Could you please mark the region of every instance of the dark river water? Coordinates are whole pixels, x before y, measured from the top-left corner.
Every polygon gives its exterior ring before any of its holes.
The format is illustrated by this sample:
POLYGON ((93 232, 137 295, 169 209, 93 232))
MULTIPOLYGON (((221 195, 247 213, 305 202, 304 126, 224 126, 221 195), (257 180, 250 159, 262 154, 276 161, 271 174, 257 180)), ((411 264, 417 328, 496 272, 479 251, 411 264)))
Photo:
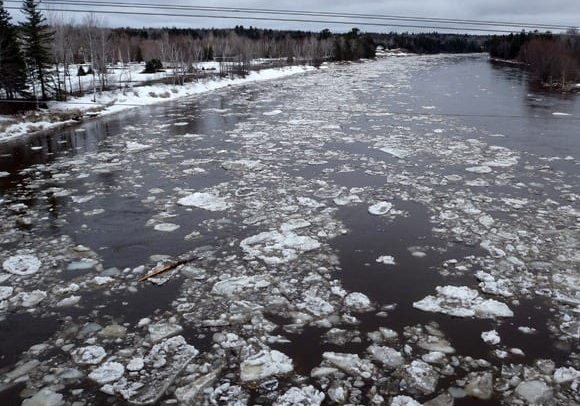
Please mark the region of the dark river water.
MULTIPOLYGON (((97 252, 104 268, 131 268, 150 262, 151 255, 177 256, 196 247, 217 246, 233 234, 238 240, 257 233, 252 226, 239 226, 241 215, 194 240, 185 238, 193 225, 220 223, 221 213, 175 209, 169 221, 181 226, 177 231, 162 233, 144 225, 160 211, 143 202, 154 188, 170 194, 179 189, 202 190, 233 179, 237 176, 215 164, 208 165, 205 172, 190 178, 168 177, 168 172, 183 170, 176 163, 184 161, 235 157, 246 148, 244 141, 226 135, 241 125, 263 119, 264 132, 278 118, 260 114, 285 105, 299 106, 300 93, 286 88, 293 78, 272 83, 237 87, 153 107, 144 107, 42 134, 0 143, 0 170, 11 174, 0 179, 0 198, 15 199, 36 210, 43 226, 32 225, 28 232, 47 240, 65 235, 97 252), (117 150, 125 145, 117 140, 132 125, 143 131, 143 144, 153 142, 168 153, 156 162, 136 158, 130 165, 104 171, 84 167, 64 182, 53 182, 43 167, 60 160, 75 160, 117 150), (75 195, 96 195, 79 210, 67 197, 43 192, 52 187, 75 189, 75 195), (176 138, 183 134, 205 134, 194 148, 185 148, 176 138), (162 125, 167 142, 151 136, 162 125), (106 215, 85 215, 93 210, 104 210, 106 215), (184 120, 185 125, 171 125, 184 120)), ((363 78, 367 83, 354 86, 350 95, 333 115, 349 110, 357 112, 341 120, 341 130, 349 135, 374 130, 363 111, 384 102, 394 115, 373 120, 394 126, 407 114, 431 115, 431 120, 441 119, 441 128, 451 119, 455 128, 472 129, 489 135, 486 140, 536 160, 558 157, 544 162, 577 192, 580 154, 580 102, 576 96, 551 93, 531 87, 525 73, 516 68, 493 65, 482 55, 417 57, 425 69, 410 72, 404 88, 387 96, 382 93, 392 82, 387 74, 363 78), (367 89, 375 87, 376 97, 367 89)), ((444 261, 483 253, 477 243, 444 240, 433 233, 432 213, 424 205, 397 197, 392 202, 407 215, 389 221, 368 215, 366 205, 340 207, 335 215, 349 232, 329 242, 341 264, 336 276, 347 291, 363 292, 379 305, 397 304, 386 320, 389 327, 400 332, 405 326, 436 321, 459 354, 486 358, 490 349, 480 339, 481 332, 495 328, 492 320, 461 319, 414 309, 412 303, 434 292, 434 286, 446 284, 475 285, 473 276, 455 275, 447 278, 432 270, 444 261), (396 271, 386 271, 375 260, 385 249, 398 259, 396 271), (429 249, 426 257, 413 256, 408 247, 423 246, 429 249)), ((397 165, 397 160, 369 147, 369 141, 346 142, 343 137, 317 145, 339 153, 334 161, 326 156, 322 165, 307 165, 283 161, 281 152, 273 149, 272 156, 280 158, 287 176, 309 180, 326 179, 346 188, 384 185, 386 177, 357 170, 356 163, 344 158, 346 153, 397 165), (354 171, 331 172, 331 168, 353 164, 354 171)), ((549 304, 538 298, 521 300, 514 317, 497 328, 506 346, 522 348, 530 362, 543 356, 562 363, 569 351, 556 348, 547 327, 549 304), (516 328, 523 325, 535 326, 539 334, 523 335, 516 328)), ((0 367, 11 367, 31 345, 47 340, 58 328, 58 317, 48 318, 13 312, 0 322, 0 367)), ((173 301, 181 282, 173 283, 109 297, 104 312, 117 315, 131 324, 173 301)), ((363 352, 368 343, 350 343, 343 347, 321 342, 321 328, 308 326, 300 333, 286 335, 292 343, 273 346, 293 358, 298 372, 306 375, 319 364, 325 351, 363 352)), ((64 311, 60 316, 84 319, 101 301, 99 294, 89 294, 81 307, 64 311)), ((363 336, 386 322, 372 313, 362 315, 359 330, 363 336)), ((422 157, 426 172, 456 173, 457 164, 444 165, 422 157)), ((520 197, 528 193, 510 187, 492 186, 487 192, 499 196, 520 197)), ((326 71, 307 74, 316 85, 324 87, 326 71)), ((3 404, 17 403, 17 393, 7 391, 0 395, 3 404)), ((352 80, 367 64, 347 68, 345 75, 352 80)), ((19 248, 19 240, 5 240, 1 251, 19 248)), ((537 194, 557 198, 557 193, 547 185, 537 194)), ((207 340, 196 338, 196 347, 208 347, 207 340)), ((414 167, 407 170, 418 177, 423 167, 414 167)), ((528 173, 521 173, 521 181, 530 181, 528 173)), ((293 119, 291 108, 280 108, 293 119)), ((63 172, 75 170, 74 162, 71 167, 63 166, 63 172)), ((305 150, 308 160, 317 155, 305 150)), ((458 404, 472 404, 467 399, 458 404)), ((438 192, 447 193, 444 185, 438 192)), ((287 147, 301 149, 299 144, 287 147)))

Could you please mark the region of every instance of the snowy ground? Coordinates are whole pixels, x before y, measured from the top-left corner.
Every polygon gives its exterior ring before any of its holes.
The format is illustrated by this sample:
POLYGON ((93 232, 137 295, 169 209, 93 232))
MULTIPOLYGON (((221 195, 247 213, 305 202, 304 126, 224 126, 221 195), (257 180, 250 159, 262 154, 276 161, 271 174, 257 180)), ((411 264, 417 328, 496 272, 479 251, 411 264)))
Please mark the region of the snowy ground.
MULTIPOLYGON (((48 112, 42 112, 33 119, 17 120, 10 117, 0 117, 0 122, 5 122, 1 128, 0 141, 54 128, 68 124, 73 124, 74 120, 68 118, 67 113, 78 112, 80 116, 89 114, 91 118, 118 112, 175 99, 199 94, 230 86, 234 86, 254 82, 276 79, 309 71, 315 68, 304 66, 297 66, 273 69, 266 69, 250 72, 245 78, 226 78, 208 79, 179 86, 160 84, 142 86, 137 83, 164 78, 167 73, 147 74, 139 75, 140 65, 136 65, 138 69, 129 75, 133 81, 137 82, 130 85, 128 89, 108 91, 98 94, 95 99, 91 93, 81 97, 72 97, 66 102, 49 102, 48 112)), ((85 90, 90 85, 92 78, 83 77, 85 90)), ((206 69, 215 68, 216 63, 203 63, 206 69)), ((117 77, 118 73, 111 73, 111 77, 117 77)))
MULTIPOLYGON (((96 404, 105 398, 136 404, 212 404, 320 405, 327 404, 453 405, 488 399, 492 404, 575 405, 580 401, 578 348, 579 330, 578 179, 573 171, 550 170, 547 159, 579 165, 573 156, 544 157, 498 145, 498 137, 448 117, 389 113, 409 107, 405 95, 416 76, 425 74, 434 63, 446 64, 444 57, 407 57, 360 65, 343 65, 290 79, 217 92, 215 100, 200 100, 201 109, 178 106, 136 114, 116 126, 109 121, 111 135, 84 153, 54 157, 4 175, 7 182, 0 207, 3 270, 0 279, 0 314, 5 318, 32 317, 31 327, 53 319, 54 332, 19 355, 0 380, 5 388, 18 388, 27 405, 96 404), (137 281, 157 264, 181 259, 187 263, 147 283, 137 281), (346 268, 348 258, 357 258, 367 245, 378 248, 356 267, 346 268), (545 319, 528 318, 524 310, 528 300, 543 308, 545 319), (380 288, 389 289, 389 281, 405 283, 398 297, 373 293, 380 288), (525 338, 542 333, 551 345, 534 349, 525 338), (405 233, 419 226, 426 232, 407 241, 405 233), (456 338, 471 330, 476 344, 456 338), (363 282, 373 275, 386 286, 363 282), (504 332, 517 329, 516 342, 504 332), (417 206, 426 218, 414 219, 417 206), (399 239, 408 245, 395 251, 399 239)), ((70 137, 94 130, 87 124, 68 133, 70 137)))

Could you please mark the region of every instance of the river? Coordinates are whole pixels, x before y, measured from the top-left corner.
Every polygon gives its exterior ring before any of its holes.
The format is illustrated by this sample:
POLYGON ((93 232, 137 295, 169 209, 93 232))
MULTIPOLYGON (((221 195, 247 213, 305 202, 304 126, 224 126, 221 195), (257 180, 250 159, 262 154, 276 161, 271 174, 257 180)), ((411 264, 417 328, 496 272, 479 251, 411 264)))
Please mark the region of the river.
POLYGON ((516 68, 492 65, 484 55, 439 55, 390 58, 359 64, 338 65, 286 79, 220 90, 193 98, 143 108, 0 144, 0 204, 2 261, 22 257, 41 261, 38 269, 26 262, 23 276, 3 271, 0 281, 0 367, 4 373, 0 394, 1 404, 19 404, 21 396, 31 396, 43 387, 69 404, 81 400, 91 404, 150 401, 172 380, 164 400, 193 404, 271 404, 276 398, 331 402, 386 403, 408 396, 425 403, 431 399, 458 404, 511 404, 522 399, 550 404, 579 401, 571 385, 578 359, 580 284, 578 248, 580 135, 580 103, 576 96, 547 93, 530 87, 525 73, 516 68), (157 264, 188 257, 188 262, 151 283, 137 280, 157 264), (180 354, 193 353, 192 345, 200 354, 186 362, 180 354))

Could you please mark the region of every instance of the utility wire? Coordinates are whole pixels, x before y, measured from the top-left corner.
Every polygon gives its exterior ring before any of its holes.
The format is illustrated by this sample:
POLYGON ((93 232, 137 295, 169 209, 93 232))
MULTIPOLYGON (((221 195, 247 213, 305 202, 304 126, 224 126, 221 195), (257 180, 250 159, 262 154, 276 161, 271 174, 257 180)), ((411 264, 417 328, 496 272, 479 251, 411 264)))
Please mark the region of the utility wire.
MULTIPOLYGON (((435 30, 446 30, 468 32, 466 31, 493 33, 513 33, 517 30, 507 30, 461 27, 454 27, 435 25, 390 24, 358 21, 342 21, 328 20, 273 17, 242 16, 226 15, 194 14, 161 13, 130 11, 100 10, 53 8, 45 6, 46 3, 42 3, 45 8, 38 8, 39 11, 106 14, 113 15, 132 15, 162 17, 197 18, 216 19, 249 20, 259 21, 280 22, 316 23, 327 24, 333 24, 355 26, 363 26, 409 28, 413 28, 435 30)), ((9 6, 4 8, 11 10, 19 10, 21 8, 9 6)))
MULTIPOLYGON (((136 3, 132 2, 124 4, 107 1, 83 0, 74 1, 72 0, 45 0, 44 5, 53 4, 62 5, 85 6, 144 9, 180 10, 240 13, 268 14, 285 15, 312 16, 346 18, 360 18, 374 20, 428 22, 450 24, 526 28, 533 28, 565 30, 579 27, 573 27, 562 25, 499 21, 459 19, 437 18, 418 17, 394 15, 385 15, 379 14, 375 15, 352 13, 297 10, 254 8, 232 7, 189 6, 185 5, 165 5, 157 3, 136 3)), ((6 0, 5 3, 17 3, 19 0, 6 0)))

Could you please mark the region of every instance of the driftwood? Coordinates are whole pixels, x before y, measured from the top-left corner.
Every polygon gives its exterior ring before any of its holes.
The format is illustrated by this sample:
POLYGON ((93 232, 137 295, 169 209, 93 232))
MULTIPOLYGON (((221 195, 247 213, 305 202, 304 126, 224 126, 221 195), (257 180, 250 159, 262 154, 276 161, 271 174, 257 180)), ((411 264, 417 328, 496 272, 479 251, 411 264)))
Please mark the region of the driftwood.
POLYGON ((197 259, 197 256, 188 256, 188 257, 157 266, 152 269, 151 272, 144 276, 139 279, 139 282, 143 282, 155 277, 161 275, 174 269, 181 265, 191 262, 197 259))

